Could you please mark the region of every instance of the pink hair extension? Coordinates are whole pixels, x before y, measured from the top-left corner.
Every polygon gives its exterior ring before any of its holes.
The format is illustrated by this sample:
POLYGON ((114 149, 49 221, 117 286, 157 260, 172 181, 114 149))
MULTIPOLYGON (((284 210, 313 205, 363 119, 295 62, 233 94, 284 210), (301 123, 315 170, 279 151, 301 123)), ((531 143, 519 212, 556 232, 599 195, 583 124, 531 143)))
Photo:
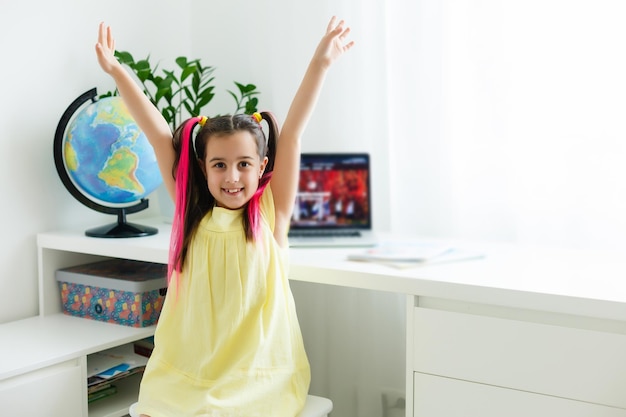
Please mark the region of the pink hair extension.
POLYGON ((174 272, 179 273, 183 267, 175 262, 180 262, 179 258, 183 245, 186 207, 189 176, 189 168, 190 160, 189 156, 192 139, 192 133, 194 126, 201 121, 202 117, 196 117, 185 122, 181 135, 181 149, 176 174, 175 208, 172 225, 172 231, 170 241, 170 245, 168 269, 168 286, 171 281, 174 272))
POLYGON ((271 178, 273 172, 268 172, 262 176, 259 182, 259 186, 249 202, 247 211, 250 228, 252 232, 253 240, 256 241, 258 237, 260 230, 260 201, 261 197, 271 178))

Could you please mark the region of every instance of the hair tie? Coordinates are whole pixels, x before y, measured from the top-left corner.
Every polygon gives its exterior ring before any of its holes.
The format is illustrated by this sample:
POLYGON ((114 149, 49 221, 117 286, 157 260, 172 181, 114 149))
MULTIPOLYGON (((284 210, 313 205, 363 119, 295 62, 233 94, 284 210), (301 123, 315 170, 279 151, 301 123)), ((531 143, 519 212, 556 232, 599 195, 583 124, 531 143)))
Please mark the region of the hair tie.
POLYGON ((252 117, 259 123, 261 122, 263 118, 261 114, 257 112, 256 112, 252 114, 252 117))
POLYGON ((202 127, 204 127, 205 124, 208 119, 206 116, 199 116, 198 120, 198 124, 202 127))

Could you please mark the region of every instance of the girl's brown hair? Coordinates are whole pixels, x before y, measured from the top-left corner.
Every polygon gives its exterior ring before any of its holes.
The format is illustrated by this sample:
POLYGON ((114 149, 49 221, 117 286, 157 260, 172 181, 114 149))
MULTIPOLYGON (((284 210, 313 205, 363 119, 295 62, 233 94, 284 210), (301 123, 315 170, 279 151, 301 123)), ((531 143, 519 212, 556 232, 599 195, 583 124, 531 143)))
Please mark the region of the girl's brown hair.
POLYGON ((204 163, 207 143, 214 136, 230 135, 239 131, 248 131, 255 139, 259 156, 262 160, 267 155, 268 162, 259 183, 259 187, 244 209, 243 222, 246 238, 250 242, 256 239, 260 224, 260 198, 272 175, 278 135, 278 125, 273 114, 269 112, 262 112, 259 117, 267 122, 268 132, 267 139, 260 123, 255 116, 241 114, 205 119, 201 117, 193 117, 183 122, 174 133, 173 144, 177 156, 172 174, 176 181, 176 198, 171 240, 168 278, 171 278, 173 272, 182 270, 191 240, 201 220, 216 205, 216 200, 210 193, 200 163, 204 163), (194 128, 200 124, 201 128, 194 137, 194 128))

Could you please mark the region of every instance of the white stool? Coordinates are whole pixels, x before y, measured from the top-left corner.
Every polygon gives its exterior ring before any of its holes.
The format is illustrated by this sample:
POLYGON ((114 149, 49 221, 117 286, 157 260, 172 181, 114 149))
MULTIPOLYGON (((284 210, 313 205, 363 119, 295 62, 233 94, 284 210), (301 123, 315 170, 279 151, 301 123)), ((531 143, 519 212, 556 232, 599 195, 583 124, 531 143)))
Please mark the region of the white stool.
POLYGON ((298 417, 327 417, 333 408, 333 404, 331 400, 327 398, 312 395, 308 395, 307 400, 304 407, 302 411, 298 417))
MULTIPOLYGON (((304 408, 298 417, 327 417, 333 408, 333 404, 331 400, 323 397, 308 395, 304 408)), ((135 412, 136 402, 130 406, 129 413, 131 417, 140 417, 135 412)))

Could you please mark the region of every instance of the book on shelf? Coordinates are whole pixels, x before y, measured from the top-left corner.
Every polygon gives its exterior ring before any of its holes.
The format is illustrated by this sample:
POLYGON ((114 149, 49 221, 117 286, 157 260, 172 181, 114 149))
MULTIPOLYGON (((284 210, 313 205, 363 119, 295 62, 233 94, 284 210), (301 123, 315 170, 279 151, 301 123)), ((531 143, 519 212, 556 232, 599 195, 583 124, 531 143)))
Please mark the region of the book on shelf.
POLYGON ((126 345, 120 346, 94 353, 88 356, 87 365, 87 377, 97 376, 105 379, 109 379, 121 373, 140 367, 145 367, 148 359, 144 356, 138 355, 133 352, 132 346, 126 345))
POLYGON ((88 385, 88 395, 90 395, 99 391, 102 390, 106 389, 112 386, 112 385, 109 381, 103 380, 101 383, 88 385))
MULTIPOLYGON (((124 345, 92 354, 87 357, 87 377, 88 395, 100 393, 114 386, 113 383, 119 380, 144 371, 148 358, 144 356, 135 354, 131 345, 124 345)), ((109 395, 115 393, 108 390, 109 395)))
POLYGON ((115 372, 114 376, 108 375, 102 376, 98 375, 94 375, 88 378, 87 382, 88 390, 96 391, 112 383, 135 374, 141 373, 145 370, 145 366, 140 366, 121 372, 115 372))
POLYGON ((108 384, 108 386, 102 387, 102 388, 89 393, 88 394, 88 403, 91 403, 97 400, 101 399, 106 398, 118 392, 116 386, 108 384))

